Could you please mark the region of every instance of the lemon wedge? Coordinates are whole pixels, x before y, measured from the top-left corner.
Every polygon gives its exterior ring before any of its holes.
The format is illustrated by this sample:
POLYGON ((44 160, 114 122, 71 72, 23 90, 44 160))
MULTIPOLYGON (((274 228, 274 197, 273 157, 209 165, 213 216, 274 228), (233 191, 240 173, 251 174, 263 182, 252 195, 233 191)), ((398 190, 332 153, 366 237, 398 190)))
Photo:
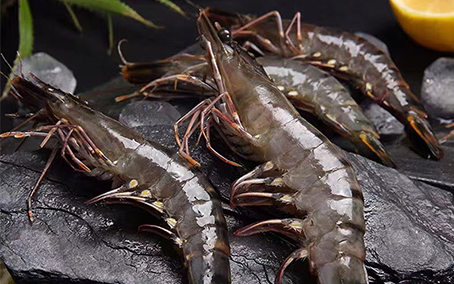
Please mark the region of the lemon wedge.
POLYGON ((414 40, 418 43, 424 46, 435 50, 442 51, 454 52, 454 0, 390 0, 391 7, 399 23, 405 32, 414 40))

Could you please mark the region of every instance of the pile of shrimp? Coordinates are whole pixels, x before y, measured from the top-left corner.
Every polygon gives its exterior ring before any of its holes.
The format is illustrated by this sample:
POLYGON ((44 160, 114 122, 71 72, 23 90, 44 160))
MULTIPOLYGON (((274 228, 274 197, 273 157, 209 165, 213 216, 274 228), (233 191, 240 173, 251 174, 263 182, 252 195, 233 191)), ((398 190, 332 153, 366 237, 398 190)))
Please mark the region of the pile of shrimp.
POLYGON ((199 165, 190 155, 189 137, 198 129, 205 140, 208 150, 225 162, 237 166, 236 162, 227 159, 215 150, 210 140, 210 130, 213 126, 232 151, 243 158, 262 163, 232 185, 231 206, 274 206, 294 217, 257 222, 237 231, 236 235, 243 236, 270 231, 278 232, 297 241, 300 247, 284 261, 276 277, 276 283, 280 283, 285 269, 294 259, 308 259, 310 269, 318 278, 319 283, 368 283, 364 262, 365 252, 363 237, 365 230, 362 193, 350 164, 341 153, 324 135, 302 118, 298 111, 308 112, 356 145, 359 152, 391 167, 397 166, 380 141, 380 136, 373 123, 368 120, 346 87, 339 80, 346 81, 389 112, 404 124, 408 138, 421 147, 420 154, 435 159, 442 159, 442 148, 431 127, 421 102, 413 93, 388 55, 370 42, 356 35, 302 23, 298 12, 291 21, 282 20, 278 12, 271 12, 260 17, 231 14, 205 8, 197 19, 203 49, 196 53, 181 53, 160 61, 145 63, 131 63, 124 59, 119 46, 119 52, 124 64, 122 68, 123 77, 130 83, 142 85, 141 90, 130 95, 118 97, 118 101, 140 95, 160 99, 177 99, 185 96, 202 97, 202 102, 176 122, 174 127, 180 154, 193 164, 199 165), (184 136, 179 136, 181 125, 189 121, 184 136))
POLYGON ((308 112, 356 145, 359 152, 373 158, 387 166, 396 167, 395 163, 380 141, 380 136, 373 123, 368 120, 348 90, 338 80, 345 80, 388 111, 404 124, 408 137, 423 145, 433 159, 442 159, 443 151, 429 124, 423 106, 413 93, 388 55, 363 38, 344 32, 302 23, 298 12, 292 20, 282 20, 278 12, 271 12, 259 17, 231 14, 211 9, 200 11, 197 23, 200 35, 199 42, 203 49, 197 54, 178 54, 164 60, 148 63, 130 63, 123 58, 122 76, 130 83, 144 85, 139 92, 117 98, 118 101, 139 95, 160 99, 202 97, 203 101, 174 123, 175 137, 180 150, 175 153, 143 137, 116 121, 94 110, 77 97, 47 84, 31 74, 33 81, 17 75, 12 80, 12 94, 36 114, 25 121, 40 119, 47 123, 28 131, 15 130, 1 134, 2 138, 43 137, 41 148, 54 136, 58 139, 44 170, 28 199, 29 217, 33 221, 32 196, 58 152, 73 169, 94 177, 112 180, 114 189, 91 199, 88 203, 114 199, 124 203, 144 205, 162 216, 164 225, 143 225, 138 230, 153 232, 168 238, 182 251, 190 283, 230 283, 229 248, 226 223, 218 195, 207 179, 196 169, 200 164, 191 155, 190 137, 199 131, 199 139, 204 139, 208 150, 229 165, 241 166, 218 153, 211 143, 212 126, 233 152, 242 158, 258 163, 256 167, 232 183, 230 199, 231 206, 274 206, 292 217, 260 221, 237 230, 234 235, 243 236, 272 231, 280 233, 295 241, 298 248, 284 260, 276 276, 276 283, 281 283, 285 270, 295 259, 307 259, 311 271, 321 284, 349 283, 366 284, 369 278, 364 264, 366 255, 364 241, 365 227, 363 194, 352 167, 337 146, 301 116, 299 111, 308 112))

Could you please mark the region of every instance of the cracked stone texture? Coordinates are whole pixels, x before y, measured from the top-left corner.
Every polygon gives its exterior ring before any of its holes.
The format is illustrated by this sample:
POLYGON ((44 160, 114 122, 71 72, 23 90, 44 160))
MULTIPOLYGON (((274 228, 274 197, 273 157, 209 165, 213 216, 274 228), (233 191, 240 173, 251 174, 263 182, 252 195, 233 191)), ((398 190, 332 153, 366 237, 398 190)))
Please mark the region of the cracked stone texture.
MULTIPOLYGON (((123 205, 84 205, 84 201, 110 188, 109 183, 96 180, 75 172, 59 158, 40 188, 34 200, 36 220, 31 226, 28 221, 25 208, 25 200, 30 189, 36 181, 49 153, 44 150, 0 155, 0 256, 4 261, 17 283, 59 283, 63 282, 82 283, 185 283, 185 271, 180 257, 169 242, 157 236, 137 233, 137 226, 144 223, 157 223, 156 219, 131 206, 123 205)), ((355 167, 365 198, 367 265, 371 283, 452 283, 454 279, 454 235, 453 176, 454 144, 444 145, 446 158, 438 162, 423 159, 414 154, 404 145, 387 145, 404 174, 353 154, 346 154, 355 167)), ((274 234, 263 234, 250 237, 235 237, 230 233, 232 255, 231 259, 232 283, 272 283, 280 263, 296 248, 291 242, 274 234)), ((202 145, 194 149, 193 157, 203 163, 202 170, 220 193, 228 222, 230 232, 253 221, 266 219, 280 214, 267 208, 248 209, 244 208, 229 209, 228 202, 230 183, 255 165, 231 156, 221 143, 215 142, 216 148, 228 157, 244 164, 245 169, 236 168, 226 165, 207 152, 202 145)), ((134 108, 139 113, 148 103, 127 101, 120 107, 116 106, 109 114, 126 124, 139 123, 134 129, 147 137, 176 150, 169 114, 161 119, 155 111, 159 109, 154 107, 149 111, 134 115, 134 108), (127 109, 120 115, 123 106, 127 109)), ((290 266, 284 277, 285 283, 316 283, 316 279, 308 275, 307 262, 300 261, 290 266)), ((96 94, 84 94, 94 106, 100 105, 107 110, 106 102, 113 103, 113 97, 120 94, 101 95, 102 102, 98 101, 96 94)), ((169 101, 182 114, 197 101, 169 101)), ((106 88, 111 88, 116 84, 113 80, 106 88)))

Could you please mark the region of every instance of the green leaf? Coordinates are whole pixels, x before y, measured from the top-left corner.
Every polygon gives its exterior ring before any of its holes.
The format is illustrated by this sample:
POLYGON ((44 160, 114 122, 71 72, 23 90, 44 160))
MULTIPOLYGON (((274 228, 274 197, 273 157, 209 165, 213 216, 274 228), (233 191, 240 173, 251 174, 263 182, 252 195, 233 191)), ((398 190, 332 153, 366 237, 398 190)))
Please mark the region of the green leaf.
POLYGON ((186 17, 186 15, 182 10, 181 8, 171 1, 169 0, 156 0, 156 1, 161 3, 167 6, 181 15, 186 17))
POLYGON ((88 9, 100 11, 108 12, 128 17, 132 18, 148 26, 155 28, 161 28, 161 26, 156 25, 150 21, 145 19, 133 9, 127 5, 118 0, 58 0, 62 2, 75 5, 88 9))
POLYGON ((33 28, 32 17, 29 5, 28 0, 19 0, 19 48, 18 50, 21 57, 24 58, 30 56, 32 52, 33 46, 33 28))
POLYGON ((108 50, 107 52, 109 56, 110 54, 111 56, 114 45, 114 35, 112 17, 111 13, 107 13, 108 29, 108 36, 109 46, 108 50))
POLYGON ((66 3, 64 3, 65 6, 72 19, 74 24, 76 28, 79 32, 82 32, 82 26, 81 26, 79 21, 70 4, 66 3))
POLYGON ((8 81, 5 85, 0 101, 4 100, 8 95, 11 89, 11 85, 10 80, 15 76, 14 73, 21 59, 30 56, 32 52, 33 46, 33 26, 32 17, 29 5, 28 0, 19 0, 19 13, 18 17, 19 21, 19 44, 18 53, 15 60, 8 78, 8 81))

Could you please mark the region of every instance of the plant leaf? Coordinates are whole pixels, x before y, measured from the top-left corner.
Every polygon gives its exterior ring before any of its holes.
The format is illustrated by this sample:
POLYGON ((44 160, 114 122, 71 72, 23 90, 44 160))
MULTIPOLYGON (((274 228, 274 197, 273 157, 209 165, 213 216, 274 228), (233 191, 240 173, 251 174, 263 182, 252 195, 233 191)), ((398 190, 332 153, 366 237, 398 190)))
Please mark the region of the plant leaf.
POLYGON ((14 75, 16 69, 20 62, 21 58, 27 57, 31 55, 33 47, 33 26, 32 17, 28 0, 19 0, 19 9, 18 13, 19 25, 19 44, 18 53, 16 56, 15 60, 8 77, 8 81, 5 85, 0 101, 1 101, 7 97, 11 88, 11 84, 10 82, 14 75))
POLYGON ((72 19, 74 24, 76 28, 79 32, 82 32, 82 26, 81 26, 79 21, 77 17, 70 4, 66 3, 63 3, 65 6, 72 19))
POLYGON ((112 15, 111 13, 107 13, 108 29, 108 38, 109 46, 108 50, 107 52, 109 56, 110 54, 111 56, 114 45, 114 34, 113 28, 112 15))
POLYGON ((20 0, 19 3, 19 48, 18 50, 21 57, 24 58, 30 56, 32 52, 33 46, 33 28, 32 17, 29 5, 28 0, 20 0))
POLYGON ((88 9, 101 11, 113 13, 132 18, 148 26, 155 28, 161 28, 161 26, 156 25, 152 22, 145 19, 133 9, 119 0, 58 0, 62 2, 75 5, 88 9))
POLYGON ((171 1, 169 0, 155 0, 158 2, 167 6, 176 12, 180 14, 185 17, 186 17, 186 15, 180 7, 171 1))

